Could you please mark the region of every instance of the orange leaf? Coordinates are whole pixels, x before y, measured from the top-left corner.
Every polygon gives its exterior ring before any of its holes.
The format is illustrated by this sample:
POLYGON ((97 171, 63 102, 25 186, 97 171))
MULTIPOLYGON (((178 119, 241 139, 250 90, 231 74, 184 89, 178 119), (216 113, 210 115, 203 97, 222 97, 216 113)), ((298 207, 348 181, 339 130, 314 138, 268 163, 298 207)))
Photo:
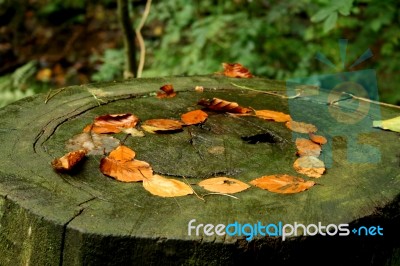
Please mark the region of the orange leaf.
POLYGON ((241 78, 251 78, 252 76, 248 69, 247 69, 242 65, 238 63, 222 63, 224 70, 223 74, 228 77, 241 78))
POLYGON ((303 191, 313 186, 316 183, 312 181, 306 181, 302 178, 291 176, 285 174, 281 175, 276 175, 264 176, 260 178, 254 180, 249 183, 260 188, 265 189, 271 192, 286 194, 298 193, 303 191))
POLYGON ((321 151, 321 146, 315 143, 310 140, 302 138, 297 138, 295 143, 296 143, 297 150, 297 154, 300 156, 314 156, 318 157, 320 155, 321 151))
POLYGON ((112 177, 117 180, 125 182, 133 182, 142 181, 147 178, 150 178, 153 174, 151 166, 146 162, 138 160, 134 160, 135 152, 125 146, 119 146, 106 157, 101 160, 100 167, 101 172, 106 175, 112 177))
POLYGON ((317 131, 317 129, 314 125, 301 122, 298 122, 291 120, 285 123, 286 127, 295 132, 302 133, 307 133, 307 134, 311 132, 313 133, 317 131))
POLYGON ((59 171, 68 171, 70 170, 80 162, 85 156, 87 152, 88 151, 81 149, 83 150, 79 150, 71 152, 70 152, 60 158, 53 160, 51 164, 52 164, 53 168, 59 171))
POLYGON ((268 110, 255 110, 255 115, 260 118, 268 120, 272 120, 278 122, 287 122, 291 120, 291 119, 290 115, 280 112, 268 110))
POLYGON ((83 132, 89 132, 89 131, 100 134, 109 133, 118 133, 124 128, 131 128, 135 127, 139 120, 135 115, 128 113, 124 114, 110 114, 96 117, 93 124, 89 125, 84 128, 83 132))
POLYGON ((157 196, 166 197, 176 197, 188 195, 194 193, 190 186, 180 181, 173 179, 168 179, 162 176, 158 175, 153 175, 152 177, 143 180, 143 187, 152 194, 157 196))
POLYGON ((310 177, 317 178, 321 177, 321 176, 325 171, 325 166, 323 162, 316 157, 312 156, 305 156, 299 158, 294 162, 293 166, 294 168, 298 173, 306 175, 310 177))
POLYGON ((318 144, 322 145, 327 143, 327 139, 324 137, 320 135, 314 135, 313 133, 309 133, 309 136, 312 141, 318 144))
POLYGON ((146 131, 150 133, 161 133, 159 132, 165 133, 178 131, 182 130, 182 124, 180 121, 168 119, 150 119, 152 120, 147 120, 142 123, 141 127, 146 131))
POLYGON ((130 161, 134 159, 136 154, 135 153, 134 151, 127 147, 122 145, 120 145, 114 150, 110 153, 108 157, 111 159, 119 161, 124 162, 130 161))
POLYGON ((231 194, 240 192, 250 187, 249 185, 241 181, 232 178, 224 177, 214 177, 216 178, 211 178, 201 181, 198 185, 209 191, 221 193, 227 193, 231 194))
POLYGON ((174 92, 174 89, 172 84, 166 84, 160 88, 161 92, 157 92, 157 98, 171 98, 176 96, 176 92, 174 92))
POLYGON ((194 110, 181 115, 181 119, 184 124, 187 125, 192 125, 202 123, 207 119, 208 115, 204 111, 200 110, 194 110))
POLYGON ((217 111, 221 111, 235 113, 246 113, 251 112, 251 109, 239 106, 236 102, 231 102, 217 98, 212 98, 214 99, 210 100, 203 99, 198 102, 198 104, 204 106, 209 109, 212 110, 217 111))

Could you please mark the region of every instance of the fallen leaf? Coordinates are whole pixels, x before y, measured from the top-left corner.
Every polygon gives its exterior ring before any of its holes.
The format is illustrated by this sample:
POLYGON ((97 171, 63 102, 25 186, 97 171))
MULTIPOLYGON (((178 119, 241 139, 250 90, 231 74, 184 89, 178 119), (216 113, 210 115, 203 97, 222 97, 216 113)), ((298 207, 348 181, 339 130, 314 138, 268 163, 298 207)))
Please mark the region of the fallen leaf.
POLYGON ((312 142, 313 141, 315 143, 322 145, 327 143, 327 139, 324 137, 320 135, 316 135, 312 133, 309 133, 309 136, 312 142))
POLYGON ((239 106, 240 105, 235 102, 231 102, 217 98, 212 98, 214 99, 210 100, 203 99, 198 102, 198 104, 206 107, 207 108, 211 110, 217 111, 221 111, 235 113, 246 113, 251 112, 251 109, 239 106))
POLYGON ((306 181, 302 178, 291 176, 285 174, 281 175, 274 175, 264 176, 260 178, 254 180, 249 183, 260 188, 265 189, 271 192, 286 194, 298 193, 303 191, 313 186, 316 183, 312 181, 306 181))
POLYGON ((57 170, 58 171, 68 171, 75 167, 85 156, 87 152, 87 151, 82 149, 82 150, 73 151, 68 153, 60 158, 54 159, 51 164, 52 164, 53 168, 57 170))
POLYGON ((208 115, 204 111, 200 110, 194 110, 181 115, 181 119, 184 124, 187 125, 193 125, 197 124, 202 123, 207 119, 208 115))
POLYGON ((314 125, 305 123, 303 122, 297 122, 293 120, 291 120, 285 123, 286 127, 295 132, 302 133, 313 133, 317 131, 317 129, 314 125))
POLYGON ((129 134, 134 137, 143 137, 145 136, 144 132, 137 130, 139 129, 133 128, 128 128, 124 129, 121 129, 122 132, 126 134, 129 134))
POLYGON ((188 195, 193 193, 193 191, 190 186, 189 186, 183 182, 173 179, 168 179, 162 176, 158 175, 154 175, 150 178, 143 179, 143 187, 152 194, 157 196, 166 197, 176 197, 188 195))
POLYGON ((226 193, 231 194, 240 192, 249 188, 250 186, 247 184, 241 181, 232 178, 224 177, 214 177, 216 178, 211 178, 201 181, 198 185, 209 191, 221 193, 226 193))
POLYGON ((290 115, 280 112, 268 110, 255 110, 255 115, 260 118, 268 120, 272 120, 276 122, 287 122, 291 120, 291 119, 290 115))
POLYGON ((293 166, 294 168, 298 173, 306 175, 310 177, 317 178, 321 177, 322 175, 325 171, 325 167, 324 162, 317 158, 318 157, 310 156, 304 156, 299 158, 294 162, 293 166))
POLYGON ((150 119, 152 120, 147 120, 142 123, 141 127, 146 131, 150 133, 165 133, 174 132, 182 130, 182 124, 180 121, 168 119, 150 119))
POLYGON ((176 92, 174 92, 174 89, 172 84, 166 84, 160 88, 161 92, 157 92, 157 98, 171 98, 176 96, 176 92))
POLYGON ((320 155, 321 151, 321 146, 317 144, 310 140, 302 138, 297 138, 295 142, 297 149, 297 154, 300 156, 314 156, 318 157, 320 155))
POLYGON ((105 175, 112 177, 118 181, 127 182, 135 182, 142 181, 147 178, 152 178, 153 172, 151 166, 146 162, 134 159, 135 155, 135 152, 129 148, 121 145, 111 152, 108 157, 101 158, 100 167, 100 171, 105 175))
POLYGON ((113 133, 117 133, 121 132, 121 129, 126 128, 131 128, 135 127, 139 120, 135 115, 128 113, 126 114, 110 114, 96 117, 93 124, 88 125, 84 128, 83 132, 89 132, 89 131, 100 134, 113 133))
POLYGON ((223 74, 228 77, 241 78, 249 78, 253 77, 249 70, 242 65, 238 63, 222 63, 224 70, 223 74))
POLYGON ((373 127, 381 128, 387 130, 393 131, 396 132, 400 132, 400 116, 397 117, 385 120, 381 120, 373 121, 373 127))
POLYGON ((114 150, 110 153, 108 157, 111 159, 116 160, 121 162, 125 162, 133 160, 135 158, 136 154, 135 152, 126 146, 122 145, 120 145, 114 150))
POLYGON ((71 139, 67 141, 66 146, 67 150, 72 151, 82 149, 86 150, 88 155, 102 155, 111 151, 119 145, 120 141, 112 136, 102 135, 91 132, 92 133, 82 133, 75 136, 71 139))

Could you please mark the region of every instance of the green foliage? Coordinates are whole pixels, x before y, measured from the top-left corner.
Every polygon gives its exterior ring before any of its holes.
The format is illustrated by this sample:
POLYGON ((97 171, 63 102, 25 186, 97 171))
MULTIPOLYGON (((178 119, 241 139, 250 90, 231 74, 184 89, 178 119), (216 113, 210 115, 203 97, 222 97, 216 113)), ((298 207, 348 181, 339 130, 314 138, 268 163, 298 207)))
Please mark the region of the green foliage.
MULTIPOLYGON (((349 40, 346 67, 350 66, 366 49, 371 48, 374 54, 373 58, 362 64, 356 68, 375 68, 378 73, 378 81, 383 75, 388 76, 396 83, 400 81, 396 74, 400 68, 400 49, 398 23, 400 4, 397 0, 339 0, 335 1, 321 0, 295 0, 247 1, 243 0, 229 1, 217 1, 207 0, 190 2, 183 0, 159 1, 153 5, 150 17, 150 24, 163 24, 163 33, 159 39, 147 41, 148 53, 144 76, 209 74, 221 70, 221 62, 240 62, 250 69, 255 75, 278 79, 306 76, 323 72, 332 73, 333 69, 329 69, 314 58, 317 52, 324 53, 335 65, 341 65, 337 39, 344 38, 349 40)), ((400 102, 400 97, 394 98, 387 93, 393 90, 387 86, 390 83, 381 81, 379 85, 381 91, 382 99, 388 102, 400 102)))
POLYGON ((102 57, 97 55, 91 58, 92 61, 99 61, 101 62, 96 73, 92 75, 91 79, 94 81, 110 81, 116 79, 121 79, 124 68, 124 64, 125 60, 124 57, 125 55, 123 49, 107 49, 102 57))

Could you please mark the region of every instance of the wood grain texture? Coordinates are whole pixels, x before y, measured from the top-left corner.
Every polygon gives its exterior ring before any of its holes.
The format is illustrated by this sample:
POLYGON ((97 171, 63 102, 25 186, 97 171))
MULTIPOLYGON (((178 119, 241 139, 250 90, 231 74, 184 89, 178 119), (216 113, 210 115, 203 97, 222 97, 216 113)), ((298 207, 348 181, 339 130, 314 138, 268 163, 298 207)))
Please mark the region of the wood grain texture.
MULTIPOLYGON (((39 95, 21 100, 0 110, 0 254, 0 265, 30 264, 35 265, 113 265, 146 263, 155 265, 182 264, 197 264, 212 265, 250 263, 278 263, 284 260, 289 264, 301 261, 301 253, 312 250, 313 256, 342 261, 331 248, 351 257, 350 263, 370 262, 372 256, 385 263, 395 261, 400 253, 393 235, 399 232, 393 224, 398 223, 400 182, 399 159, 399 134, 387 131, 367 129, 370 133, 359 136, 360 143, 369 144, 379 149, 381 156, 378 163, 350 163, 347 156, 348 144, 346 126, 327 123, 324 114, 326 103, 303 97, 290 100, 271 95, 236 88, 230 82, 260 90, 285 93, 285 83, 258 78, 250 79, 232 79, 220 77, 199 76, 140 79, 122 82, 93 84, 65 88, 45 103, 46 95, 39 95), (70 174, 56 173, 49 164, 53 159, 66 153, 65 142, 77 134, 97 116, 112 113, 133 113, 143 121, 156 118, 179 119, 182 113, 202 108, 196 104, 200 99, 214 97, 237 102, 242 106, 262 110, 267 109, 288 113, 292 101, 297 101, 295 106, 307 117, 320 128, 317 133, 329 138, 330 128, 343 127, 343 136, 334 135, 329 144, 333 152, 333 164, 310 190, 298 194, 282 195, 268 192, 254 187, 237 194, 238 200, 223 196, 208 196, 205 203, 194 196, 178 198, 161 198, 150 195, 140 184, 122 183, 105 176, 99 170, 100 156, 90 156, 79 169, 70 174), (199 223, 227 224, 237 221, 243 223, 308 223, 339 224, 382 223, 392 233, 363 246, 356 246, 358 239, 349 237, 348 239, 315 237, 292 238, 284 243, 278 238, 257 238, 249 243, 242 237, 228 237, 188 236, 187 225, 192 218, 199 223), (163 84, 173 84, 178 96, 167 99, 158 99, 154 95, 163 84), (195 86, 202 86, 206 89, 201 93, 194 91, 195 86)), ((155 173, 180 179, 186 178, 191 183, 196 183, 205 178, 220 175, 232 177, 247 182, 264 175, 277 174, 297 175, 307 180, 311 179, 297 174, 292 166, 297 157, 292 133, 283 124, 252 117, 236 117, 211 111, 205 125, 187 127, 181 132, 173 134, 148 134, 142 138, 128 138, 124 144, 136 151, 136 158, 150 163, 155 173), (275 141, 250 144, 241 138, 259 134, 270 134, 275 141)), ((399 110, 380 107, 380 117, 384 119, 399 115, 399 110)), ((368 128, 376 118, 373 114, 358 126, 368 128)), ((354 102, 341 102, 349 108, 354 108, 354 102)), ((195 185, 196 192, 203 194, 208 193, 195 185)), ((119 133, 114 136, 122 141, 126 135, 119 133)))

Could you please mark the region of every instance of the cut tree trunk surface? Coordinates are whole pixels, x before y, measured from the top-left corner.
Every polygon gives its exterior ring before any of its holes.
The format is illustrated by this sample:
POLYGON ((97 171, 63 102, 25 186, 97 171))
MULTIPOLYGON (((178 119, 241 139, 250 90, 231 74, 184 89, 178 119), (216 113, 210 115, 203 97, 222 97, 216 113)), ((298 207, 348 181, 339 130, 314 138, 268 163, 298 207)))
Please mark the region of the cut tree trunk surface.
MULTIPOLYGON (((355 110, 360 104, 358 100, 346 98, 335 106, 327 107, 326 92, 320 89, 318 97, 309 97, 305 91, 294 99, 239 88, 244 86, 261 91, 291 96, 298 92, 287 92, 283 82, 260 79, 234 79, 219 77, 167 77, 69 87, 52 93, 51 97, 39 95, 21 100, 0 110, 0 265, 115 265, 143 263, 157 265, 180 264, 198 264, 211 265, 253 263, 295 264, 323 259, 326 263, 355 264, 386 263, 394 265, 399 262, 400 252, 398 238, 400 181, 399 134, 372 128, 372 120, 386 119, 400 115, 399 109, 374 105, 373 111, 351 126, 336 121, 338 116, 360 116, 355 110), (316 186, 297 194, 279 194, 253 187, 235 195, 237 199, 222 195, 207 195, 204 202, 194 195, 175 198, 163 198, 152 195, 143 188, 141 183, 122 183, 103 175, 98 168, 102 155, 89 156, 73 173, 56 173, 51 166, 50 161, 67 153, 66 142, 79 133, 99 115, 123 113, 133 113, 143 121, 156 118, 180 119, 180 115, 188 111, 203 108, 196 103, 201 99, 214 97, 236 102, 243 106, 260 110, 267 109, 288 113, 318 127, 318 134, 329 138, 320 157, 330 166, 321 178, 313 179, 297 173, 292 167, 296 157, 295 136, 284 124, 247 116, 236 117, 225 113, 209 112, 209 117, 203 125, 186 127, 182 132, 171 134, 155 134, 145 133, 145 137, 128 137, 124 143, 136 152, 136 158, 150 163, 155 173, 189 182, 199 196, 209 193, 195 184, 207 177, 226 176, 248 182, 264 175, 289 174, 318 182, 316 186), (365 226, 383 226, 383 236, 324 236, 292 236, 284 241, 279 237, 255 236, 252 241, 247 241, 245 236, 208 236, 201 230, 197 237, 194 229, 188 236, 188 222, 195 218, 193 225, 204 224, 256 223, 309 224, 349 224, 349 229, 365 226), (173 84, 178 94, 175 98, 157 99, 154 94, 164 84, 173 84), (351 138, 355 126, 361 133, 351 138), (204 92, 195 91, 195 86, 204 86, 204 92), (366 155, 371 162, 362 162, 366 155), (362 149, 367 144, 374 149, 362 149), (367 154, 375 149, 378 153, 367 154)), ((120 133, 113 136, 124 141, 125 134, 120 133)))

